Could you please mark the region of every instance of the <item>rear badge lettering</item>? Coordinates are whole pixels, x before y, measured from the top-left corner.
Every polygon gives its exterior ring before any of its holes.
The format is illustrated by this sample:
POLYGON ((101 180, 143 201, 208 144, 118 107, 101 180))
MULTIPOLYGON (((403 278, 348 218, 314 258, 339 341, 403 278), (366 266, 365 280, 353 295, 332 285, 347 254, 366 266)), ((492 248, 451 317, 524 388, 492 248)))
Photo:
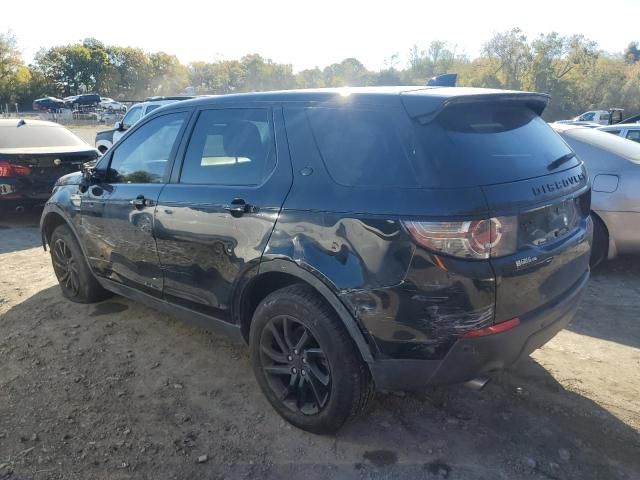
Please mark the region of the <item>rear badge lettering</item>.
POLYGON ((532 256, 528 256, 521 259, 515 260, 516 268, 519 269, 532 263, 537 261, 539 257, 535 256, 531 257, 532 256))
POLYGON ((584 173, 580 173, 575 175, 572 175, 564 179, 544 184, 538 186, 532 187, 532 191, 535 196, 543 194, 555 192, 559 190, 567 188, 582 183, 586 179, 586 175, 584 173))

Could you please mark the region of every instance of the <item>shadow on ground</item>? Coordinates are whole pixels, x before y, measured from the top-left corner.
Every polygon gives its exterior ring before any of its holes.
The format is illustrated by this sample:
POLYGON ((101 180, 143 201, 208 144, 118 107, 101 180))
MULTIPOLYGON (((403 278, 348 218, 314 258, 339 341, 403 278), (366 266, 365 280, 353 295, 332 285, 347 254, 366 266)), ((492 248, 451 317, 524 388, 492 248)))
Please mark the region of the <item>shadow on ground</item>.
POLYGON ((640 349, 640 257, 624 256, 602 264, 594 269, 578 313, 568 328, 573 332, 623 344, 640 349))
POLYGON ((51 286, 8 310, 0 319, 0 458, 17 478, 31 478, 36 471, 49 470, 49 478, 251 478, 262 479, 303 478, 307 480, 333 478, 563 479, 632 479, 640 477, 639 434, 585 396, 565 390, 544 368, 529 358, 521 363, 516 373, 501 373, 480 393, 457 387, 412 394, 378 394, 370 412, 333 436, 322 437, 304 433, 284 423, 268 405, 253 378, 246 348, 231 345, 226 339, 193 328, 119 296, 96 305, 75 305, 61 298, 58 287, 51 286))
POLYGON ((28 249, 41 245, 41 241, 39 231, 40 210, 32 210, 20 215, 0 211, 0 254, 10 253, 16 251, 28 249))

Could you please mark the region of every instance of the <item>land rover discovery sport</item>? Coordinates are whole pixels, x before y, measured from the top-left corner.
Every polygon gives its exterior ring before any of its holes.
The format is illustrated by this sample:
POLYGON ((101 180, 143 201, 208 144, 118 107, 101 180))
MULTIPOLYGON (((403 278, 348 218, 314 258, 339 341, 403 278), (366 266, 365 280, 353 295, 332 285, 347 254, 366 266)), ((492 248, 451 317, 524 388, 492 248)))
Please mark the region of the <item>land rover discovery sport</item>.
POLYGON ((189 100, 162 107, 133 126, 96 165, 60 179, 43 213, 40 228, 64 296, 76 302, 95 302, 114 292, 166 310, 208 329, 221 330, 249 344, 256 381, 277 412, 294 425, 319 434, 334 431, 363 410, 375 389, 417 389, 427 385, 465 382, 510 365, 551 339, 573 317, 588 276, 592 229, 588 178, 583 164, 540 117, 549 99, 543 94, 462 88, 376 87, 239 94, 189 100))

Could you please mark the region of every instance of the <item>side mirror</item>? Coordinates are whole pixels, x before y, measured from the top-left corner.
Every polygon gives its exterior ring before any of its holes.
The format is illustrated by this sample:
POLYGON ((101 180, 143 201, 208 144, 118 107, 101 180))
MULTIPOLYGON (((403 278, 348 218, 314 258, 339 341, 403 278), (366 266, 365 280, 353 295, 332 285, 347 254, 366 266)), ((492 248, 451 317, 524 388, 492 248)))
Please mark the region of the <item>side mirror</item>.
POLYGON ((117 122, 116 122, 114 126, 116 130, 121 131, 125 130, 124 129, 124 125, 123 122, 119 121, 117 122))

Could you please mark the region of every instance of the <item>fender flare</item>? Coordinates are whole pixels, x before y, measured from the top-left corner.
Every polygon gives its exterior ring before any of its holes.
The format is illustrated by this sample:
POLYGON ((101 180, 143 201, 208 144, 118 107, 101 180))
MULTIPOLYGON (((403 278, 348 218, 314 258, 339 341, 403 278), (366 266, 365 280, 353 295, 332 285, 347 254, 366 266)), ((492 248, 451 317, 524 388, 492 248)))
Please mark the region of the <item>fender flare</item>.
POLYGON ((46 220, 51 214, 56 214, 62 218, 65 223, 71 230, 76 240, 77 241, 84 256, 90 271, 95 274, 92 269, 84 245, 81 241, 74 223, 70 220, 66 211, 58 205, 54 203, 48 203, 43 211, 40 223, 40 230, 43 247, 47 251, 47 239, 43 227, 46 220))
POLYGON ((372 353, 372 346, 371 342, 367 340, 356 320, 346 307, 340 300, 335 292, 325 282, 309 271, 305 269, 295 262, 283 259, 264 260, 259 267, 259 275, 269 272, 276 272, 285 273, 296 277, 310 285, 329 303, 343 323, 349 334, 355 343, 364 361, 368 364, 372 364, 375 360, 372 353))

